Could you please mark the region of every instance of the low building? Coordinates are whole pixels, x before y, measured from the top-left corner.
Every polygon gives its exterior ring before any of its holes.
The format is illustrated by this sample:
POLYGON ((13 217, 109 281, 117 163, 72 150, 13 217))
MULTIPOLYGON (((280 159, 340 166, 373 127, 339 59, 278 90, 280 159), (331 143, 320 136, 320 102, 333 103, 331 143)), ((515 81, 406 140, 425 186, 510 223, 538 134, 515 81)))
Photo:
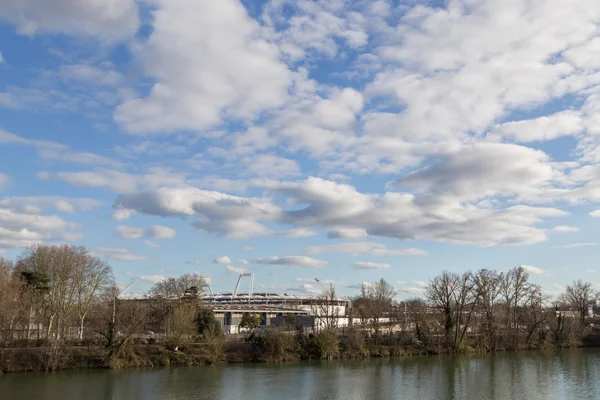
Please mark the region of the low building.
POLYGON ((306 310, 290 309, 274 306, 258 305, 253 305, 235 304, 231 305, 217 304, 203 304, 202 308, 213 311, 216 319, 220 322, 225 333, 230 334, 236 334, 244 331, 244 329, 239 327, 244 314, 258 314, 262 316, 261 326, 279 325, 279 323, 274 323, 275 320, 280 321, 288 315, 302 316, 306 317, 310 315, 306 310))

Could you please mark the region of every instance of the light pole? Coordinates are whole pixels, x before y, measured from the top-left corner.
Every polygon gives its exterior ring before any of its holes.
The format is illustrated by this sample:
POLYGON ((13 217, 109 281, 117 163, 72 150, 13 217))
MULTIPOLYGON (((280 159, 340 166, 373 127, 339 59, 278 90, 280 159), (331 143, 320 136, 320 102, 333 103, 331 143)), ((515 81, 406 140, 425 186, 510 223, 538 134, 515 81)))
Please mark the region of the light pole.
POLYGON ((128 290, 135 284, 136 280, 135 278, 129 285, 119 292, 114 291, 115 294, 113 298, 113 302, 112 315, 110 329, 110 334, 109 332, 110 337, 109 341, 112 346, 112 341, 114 337, 114 331, 116 320, 116 305, 118 297, 119 297, 128 290))

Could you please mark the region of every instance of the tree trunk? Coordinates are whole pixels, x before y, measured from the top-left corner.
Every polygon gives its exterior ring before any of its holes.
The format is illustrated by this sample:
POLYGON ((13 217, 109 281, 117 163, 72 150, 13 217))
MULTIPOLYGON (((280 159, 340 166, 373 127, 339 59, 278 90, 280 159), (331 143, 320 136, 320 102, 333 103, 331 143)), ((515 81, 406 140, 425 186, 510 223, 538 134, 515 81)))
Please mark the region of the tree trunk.
POLYGON ((51 315, 49 318, 48 326, 47 331, 46 339, 49 340, 51 339, 51 332, 54 318, 55 317, 51 315))
POLYGON ((84 315, 80 317, 79 334, 79 339, 82 340, 83 338, 84 325, 85 315, 84 315))
POLYGON ((28 317, 26 333, 26 339, 29 340, 30 340, 30 336, 31 324, 33 309, 33 305, 30 305, 30 307, 28 317))
POLYGON ((61 317, 57 318, 56 331, 56 340, 58 341, 61 339, 62 319, 63 318, 59 318, 61 317))

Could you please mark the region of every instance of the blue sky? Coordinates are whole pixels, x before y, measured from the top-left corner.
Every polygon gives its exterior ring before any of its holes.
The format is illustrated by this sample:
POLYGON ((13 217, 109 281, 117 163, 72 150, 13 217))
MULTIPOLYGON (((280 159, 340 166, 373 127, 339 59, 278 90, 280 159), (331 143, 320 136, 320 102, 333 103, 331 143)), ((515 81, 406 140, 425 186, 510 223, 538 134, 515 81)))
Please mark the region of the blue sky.
POLYGON ((255 273, 256 289, 299 294, 320 293, 312 277, 331 282, 343 294, 354 295, 360 283, 386 278, 403 297, 421 294, 426 281, 443 270, 507 269, 522 264, 550 295, 558 295, 566 283, 580 278, 597 284, 600 201, 600 8, 599 2, 456 0, 444 2, 394 1, 292 1, 64 0, 58 5, 39 0, 0 0, 0 251, 6 258, 16 258, 22 249, 40 242, 81 244, 110 262, 121 285, 138 279, 133 291, 142 292, 161 279, 192 271, 209 276, 215 291, 231 290, 241 270, 255 273))

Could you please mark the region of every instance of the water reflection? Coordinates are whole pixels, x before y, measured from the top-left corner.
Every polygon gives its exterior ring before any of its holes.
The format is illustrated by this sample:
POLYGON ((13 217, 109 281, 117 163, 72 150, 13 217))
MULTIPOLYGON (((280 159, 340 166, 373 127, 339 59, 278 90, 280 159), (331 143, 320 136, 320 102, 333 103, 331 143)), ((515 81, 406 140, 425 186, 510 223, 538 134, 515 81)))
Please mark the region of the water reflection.
POLYGON ((494 355, 419 357, 390 360, 386 359, 334 362, 316 362, 285 365, 236 365, 224 367, 185 368, 113 371, 88 371, 53 374, 17 374, 0 377, 0 396, 2 400, 23 399, 56 400, 193 400, 232 399, 260 400, 299 399, 333 399, 355 400, 378 399, 465 399, 498 400, 519 399, 536 400, 559 399, 600 399, 600 350, 572 350, 537 352, 499 353, 494 355))

